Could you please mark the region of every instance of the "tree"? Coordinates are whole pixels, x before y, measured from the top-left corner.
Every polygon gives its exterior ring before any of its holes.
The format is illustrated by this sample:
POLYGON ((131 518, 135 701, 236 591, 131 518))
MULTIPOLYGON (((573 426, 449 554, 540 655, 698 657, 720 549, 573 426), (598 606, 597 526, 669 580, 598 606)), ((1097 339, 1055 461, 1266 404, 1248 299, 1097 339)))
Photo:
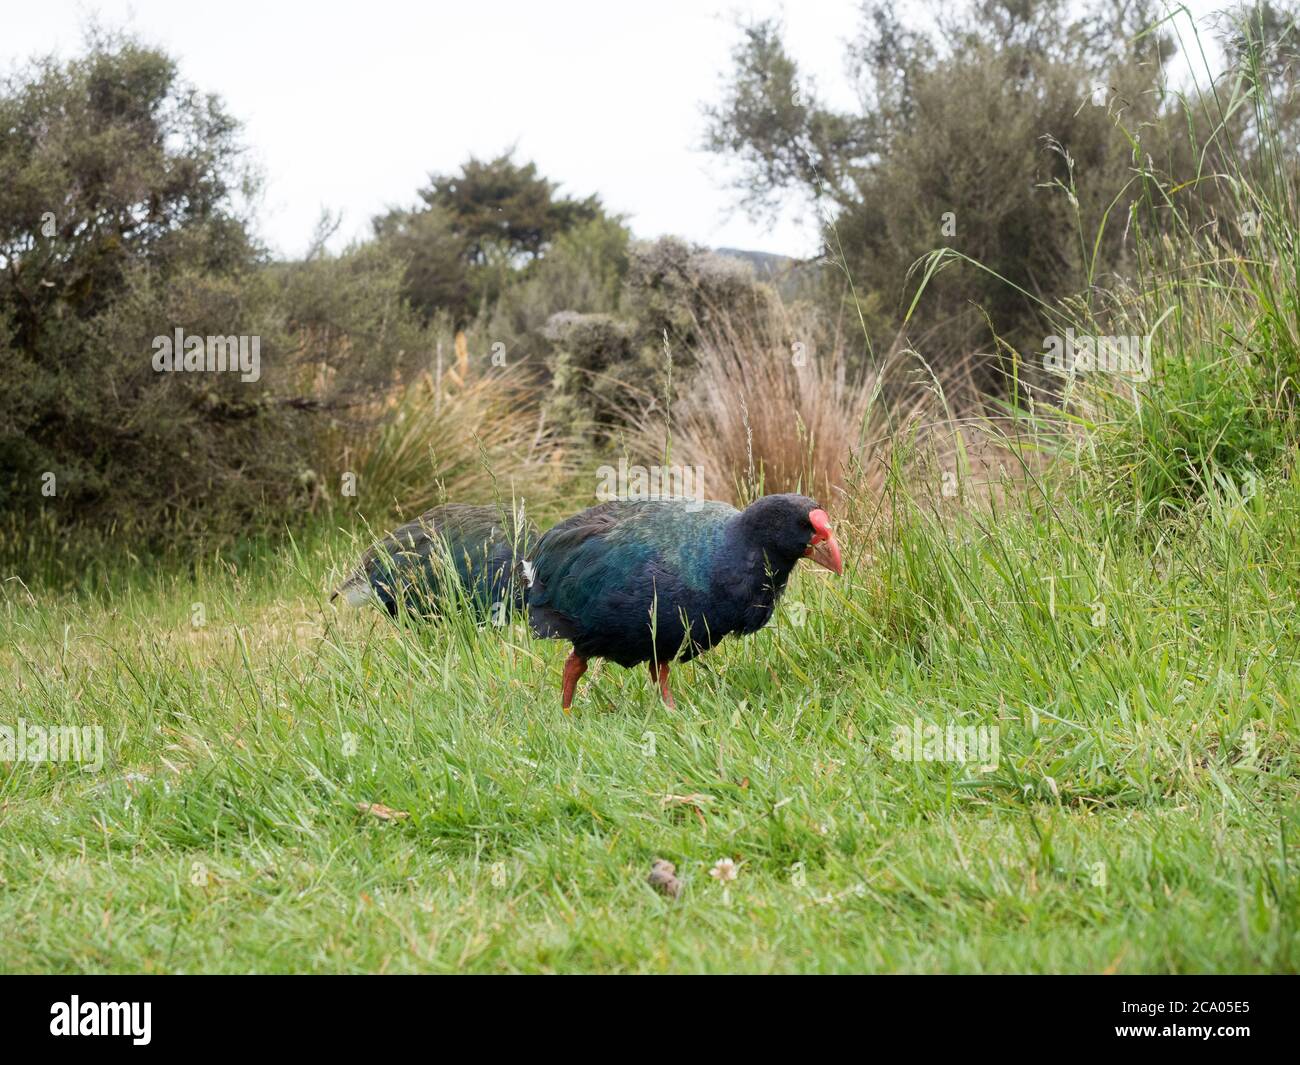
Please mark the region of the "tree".
POLYGON ((457 174, 430 174, 430 184, 418 192, 422 205, 412 209, 395 209, 374 221, 376 235, 382 240, 392 240, 410 262, 406 286, 411 303, 427 317, 439 309, 449 309, 460 322, 491 306, 515 274, 525 271, 544 254, 558 236, 581 225, 606 216, 597 196, 576 199, 559 195, 558 185, 540 175, 534 163, 516 164, 510 151, 485 162, 472 156, 457 174))
POLYGON ((36 62, 22 76, 7 78, 0 89, 0 303, 11 311, 14 343, 35 356, 47 350, 48 333, 69 315, 82 321, 105 308, 123 292, 132 268, 142 264, 163 271, 182 265, 229 273, 253 262, 256 252, 235 202, 240 194, 251 195, 256 185, 252 172, 239 166, 238 126, 215 97, 202 95, 180 83, 175 63, 164 53, 115 36, 95 35, 85 56, 63 66, 49 58, 36 62))
POLYGON ((428 322, 439 308, 448 308, 459 323, 472 316, 473 292, 467 241, 443 208, 430 207, 422 210, 393 209, 373 221, 377 242, 388 249, 405 264, 403 290, 408 301, 428 322))
MULTIPOLYGON (((1139 33, 1155 21, 1155 8, 1145 0, 1116 4, 1095 3, 1079 12, 1064 0, 978 0, 959 14, 943 17, 933 36, 906 28, 887 4, 866 3, 860 37, 849 46, 849 68, 863 105, 853 113, 834 110, 823 102, 783 47, 779 24, 765 21, 747 28, 723 102, 709 110, 708 148, 741 161, 740 192, 750 211, 762 215, 793 191, 806 195, 827 216, 826 253, 850 274, 874 347, 889 345, 902 325, 917 283, 909 271, 927 253, 946 245, 988 268, 956 263, 932 280, 907 327, 913 341, 951 360, 997 347, 989 331, 1023 351, 1041 345, 1044 327, 1036 298, 1050 302, 1087 286, 1090 250, 1077 234, 1095 233, 1110 202, 1132 177, 1133 144, 1114 127, 1118 108, 1131 129, 1156 121, 1162 108, 1157 86, 1174 47, 1163 35, 1139 33)), ((1118 225, 1108 231, 1100 262, 1109 269, 1120 265, 1123 253, 1118 225)), ((999 366, 989 365, 982 383, 994 385, 999 366)), ((1143 148, 1160 152, 1158 136, 1143 148)))
POLYGON ((217 100, 184 84, 171 57, 127 38, 94 33, 84 54, 68 62, 42 58, 0 84, 0 377, 8 383, 0 392, 0 512, 19 517, 44 508, 67 524, 80 520, 110 526, 164 527, 185 510, 198 528, 202 506, 237 523, 275 478, 282 487, 294 445, 272 431, 261 400, 266 381, 242 382, 237 374, 159 374, 151 364, 151 340, 178 327, 219 337, 267 333, 255 274, 262 257, 248 230, 240 202, 257 184, 242 160, 237 124, 217 100))

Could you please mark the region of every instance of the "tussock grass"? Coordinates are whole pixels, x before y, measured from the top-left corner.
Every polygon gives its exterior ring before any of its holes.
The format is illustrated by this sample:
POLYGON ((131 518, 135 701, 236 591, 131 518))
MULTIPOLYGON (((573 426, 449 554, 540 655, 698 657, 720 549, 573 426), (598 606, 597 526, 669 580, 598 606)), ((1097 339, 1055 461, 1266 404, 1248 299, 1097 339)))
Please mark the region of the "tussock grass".
POLYGON ((344 472, 352 471, 357 483, 357 501, 364 500, 368 515, 394 514, 409 520, 437 503, 459 500, 488 500, 501 492, 501 485, 549 486, 558 479, 552 432, 540 418, 522 385, 499 372, 470 377, 447 388, 428 374, 393 392, 369 430, 355 439, 339 430, 335 452, 343 457, 344 472))
POLYGON ((850 352, 843 336, 829 331, 807 304, 788 305, 774 293, 761 309, 715 307, 697 327, 694 367, 671 409, 643 411, 636 421, 633 450, 646 457, 667 456, 673 462, 702 468, 711 495, 741 505, 767 493, 799 491, 834 506, 853 480, 858 491, 880 492, 894 441, 929 433, 937 426, 951 429, 952 413, 943 396, 964 409, 970 405, 967 363, 956 364, 938 376, 915 352, 901 348, 868 367, 850 352))

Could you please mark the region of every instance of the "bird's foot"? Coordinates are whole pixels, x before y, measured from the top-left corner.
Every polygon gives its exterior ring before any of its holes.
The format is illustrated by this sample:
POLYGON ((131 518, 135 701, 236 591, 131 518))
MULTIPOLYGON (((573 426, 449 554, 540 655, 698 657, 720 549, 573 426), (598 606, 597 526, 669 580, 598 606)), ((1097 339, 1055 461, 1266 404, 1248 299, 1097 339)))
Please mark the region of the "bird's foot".
POLYGON ((571 707, 578 679, 587 671, 587 659, 580 657, 574 650, 566 660, 563 672, 562 708, 566 714, 571 712, 571 707))
POLYGON ((664 662, 657 665, 653 659, 647 663, 652 680, 657 681, 662 701, 671 709, 675 709, 675 702, 669 686, 668 676, 669 672, 669 662, 664 662))

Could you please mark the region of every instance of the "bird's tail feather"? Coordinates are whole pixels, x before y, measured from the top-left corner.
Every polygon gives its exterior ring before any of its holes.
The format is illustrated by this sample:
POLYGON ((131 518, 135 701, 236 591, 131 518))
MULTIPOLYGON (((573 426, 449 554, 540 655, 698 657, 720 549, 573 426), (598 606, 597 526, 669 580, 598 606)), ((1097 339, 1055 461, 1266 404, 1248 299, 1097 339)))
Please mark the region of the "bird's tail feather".
POLYGON ((349 607, 356 607, 363 605, 374 597, 374 589, 365 573, 355 573, 346 580, 331 596, 331 602, 342 596, 349 607))

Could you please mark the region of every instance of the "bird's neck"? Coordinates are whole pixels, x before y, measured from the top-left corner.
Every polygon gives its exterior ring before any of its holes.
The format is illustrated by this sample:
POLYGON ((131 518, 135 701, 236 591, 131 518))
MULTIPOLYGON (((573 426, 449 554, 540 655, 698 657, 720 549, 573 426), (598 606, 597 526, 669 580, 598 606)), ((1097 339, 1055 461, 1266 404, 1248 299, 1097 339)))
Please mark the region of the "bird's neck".
POLYGON ((722 549, 715 560, 713 580, 715 595, 730 600, 747 615, 746 629, 760 627, 770 616, 777 600, 784 591, 795 561, 787 562, 764 550, 741 513, 730 524, 723 538, 722 549))

